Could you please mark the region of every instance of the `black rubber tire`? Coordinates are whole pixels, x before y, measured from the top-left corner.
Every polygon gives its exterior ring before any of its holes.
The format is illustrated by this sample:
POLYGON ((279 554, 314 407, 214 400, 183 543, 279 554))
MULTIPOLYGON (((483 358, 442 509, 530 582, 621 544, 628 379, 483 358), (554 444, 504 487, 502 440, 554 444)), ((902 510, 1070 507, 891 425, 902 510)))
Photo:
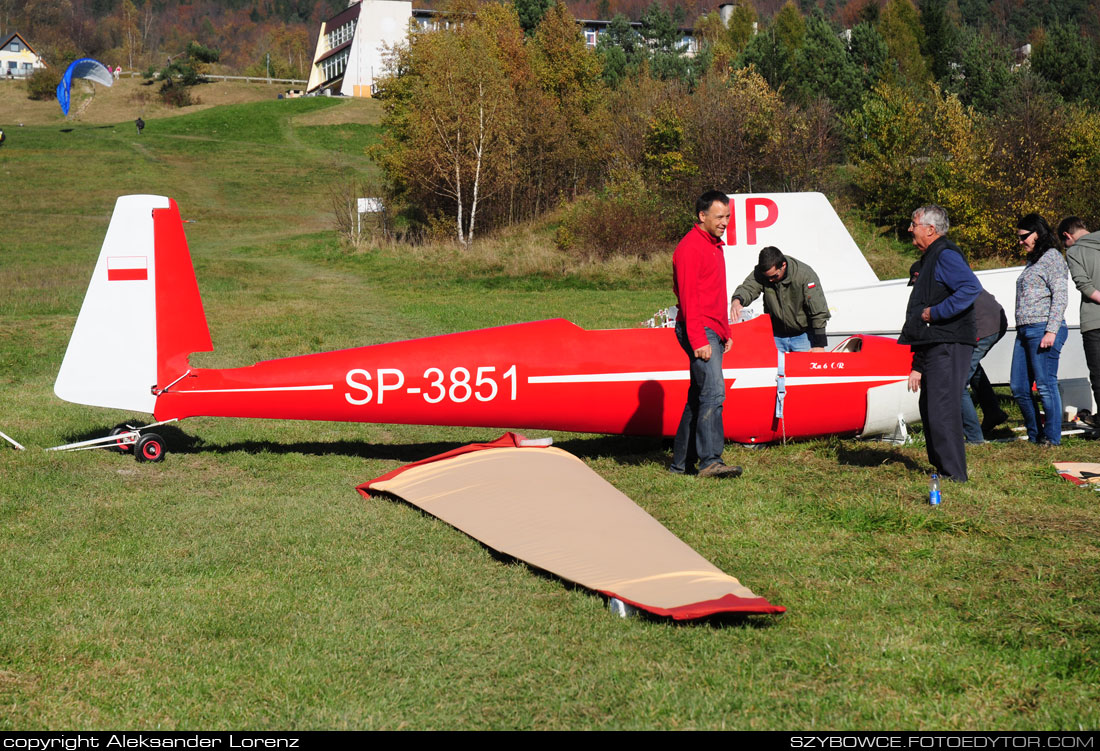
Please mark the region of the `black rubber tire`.
POLYGON ((159 434, 153 433, 147 433, 141 435, 134 446, 134 451, 135 457, 138 462, 159 462, 164 460, 166 451, 165 447, 164 440, 159 434))
MULTIPOLYGON (((125 444, 117 441, 110 449, 123 454, 132 452, 134 448, 134 444, 125 444)), ((131 429, 124 425, 119 425, 112 429, 109 434, 110 436, 114 436, 129 432, 131 432, 131 429)))

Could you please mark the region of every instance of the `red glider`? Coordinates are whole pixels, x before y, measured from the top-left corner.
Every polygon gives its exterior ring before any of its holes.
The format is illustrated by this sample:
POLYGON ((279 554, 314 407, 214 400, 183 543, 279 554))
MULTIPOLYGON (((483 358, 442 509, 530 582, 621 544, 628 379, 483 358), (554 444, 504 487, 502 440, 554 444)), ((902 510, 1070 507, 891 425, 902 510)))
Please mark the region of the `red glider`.
MULTIPOLYGON (((167 197, 140 195, 119 197, 91 282, 55 385, 55 394, 71 402, 152 414, 158 424, 195 416, 213 416, 541 429, 597 433, 672 436, 676 430, 688 388, 687 361, 671 329, 584 330, 562 318, 261 362, 232 370, 192 368, 189 355, 213 349, 177 205, 167 197)), ((916 398, 905 391, 911 361, 910 350, 885 337, 854 335, 829 352, 778 354, 767 317, 762 316, 734 327, 732 350, 726 357, 725 434, 728 440, 749 444, 833 434, 872 436, 892 432, 916 416, 916 398)), ((165 455, 164 439, 142 427, 119 428, 110 436, 57 448, 132 447, 139 461, 158 461, 165 455)))

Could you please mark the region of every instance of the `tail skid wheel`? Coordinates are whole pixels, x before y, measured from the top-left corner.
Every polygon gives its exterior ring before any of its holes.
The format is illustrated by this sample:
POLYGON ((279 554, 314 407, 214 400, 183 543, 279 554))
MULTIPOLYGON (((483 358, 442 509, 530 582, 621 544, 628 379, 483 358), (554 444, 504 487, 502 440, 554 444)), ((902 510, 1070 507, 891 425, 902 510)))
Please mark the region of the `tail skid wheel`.
MULTIPOLYGON (((132 452, 134 448, 134 444, 119 440, 109 448, 123 454, 132 452)), ((132 432, 132 429, 125 425, 119 425, 112 429, 108 435, 115 436, 126 433, 132 432)))
POLYGON ((164 440, 159 434, 153 433, 147 433, 140 436, 134 446, 135 459, 139 462, 158 462, 163 461, 165 454, 165 447, 164 440))

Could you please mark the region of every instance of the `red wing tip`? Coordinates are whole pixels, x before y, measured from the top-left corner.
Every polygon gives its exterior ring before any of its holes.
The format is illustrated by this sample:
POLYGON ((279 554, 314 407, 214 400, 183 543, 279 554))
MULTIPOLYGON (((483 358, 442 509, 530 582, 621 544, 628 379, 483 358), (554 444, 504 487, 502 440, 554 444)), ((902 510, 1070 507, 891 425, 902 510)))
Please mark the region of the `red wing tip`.
POLYGON ((1088 484, 1088 482, 1069 473, 1058 472, 1059 476, 1063 479, 1067 480, 1077 485, 1084 485, 1088 484))
POLYGON ((407 464, 360 485, 356 489, 365 497, 369 497, 374 484, 389 480, 412 468, 447 459, 463 454, 481 450, 510 447, 521 447, 521 442, 526 440, 525 436, 509 431, 494 441, 470 444, 421 460, 407 464))
POLYGON ((630 605, 653 614, 672 618, 676 620, 690 620, 725 613, 758 614, 762 615, 781 614, 786 612, 786 607, 772 604, 764 598, 743 598, 730 594, 716 599, 683 605, 672 608, 661 608, 630 600, 614 593, 605 591, 601 594, 617 598, 630 605))

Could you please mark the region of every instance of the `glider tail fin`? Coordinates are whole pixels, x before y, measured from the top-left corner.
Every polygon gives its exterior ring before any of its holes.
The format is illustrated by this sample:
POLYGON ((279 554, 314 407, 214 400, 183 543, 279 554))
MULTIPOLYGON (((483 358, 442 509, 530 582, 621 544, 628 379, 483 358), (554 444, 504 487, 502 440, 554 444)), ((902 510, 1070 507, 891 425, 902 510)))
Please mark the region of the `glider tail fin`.
POLYGON ((812 267, 825 291, 876 284, 880 281, 825 195, 814 192, 731 195, 731 220, 726 232, 727 285, 730 295, 753 269, 757 262, 759 251, 766 246, 774 246, 812 267))
POLYGON ((61 398, 76 403, 153 413, 157 392, 188 371, 188 355, 213 349, 177 205, 168 197, 140 195, 119 198, 53 391, 61 398))

